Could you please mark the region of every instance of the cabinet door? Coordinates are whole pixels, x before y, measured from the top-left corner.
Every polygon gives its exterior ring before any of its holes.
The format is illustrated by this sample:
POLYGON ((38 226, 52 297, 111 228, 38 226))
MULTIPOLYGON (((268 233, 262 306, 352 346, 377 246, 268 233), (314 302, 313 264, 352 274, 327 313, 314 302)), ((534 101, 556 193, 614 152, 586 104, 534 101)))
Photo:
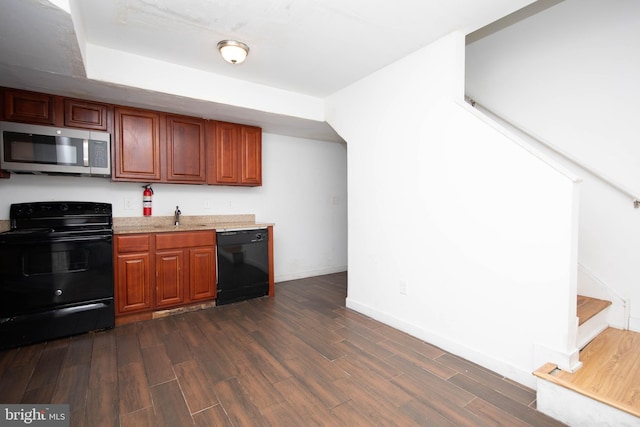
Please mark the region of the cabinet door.
POLYGON ((241 178, 240 183, 244 185, 260 186, 262 183, 262 176, 261 167, 262 163, 261 154, 261 138, 262 132, 260 128, 246 126, 242 126, 241 131, 240 147, 241 155, 241 166, 240 164, 241 178))
POLYGON ((206 181, 205 156, 205 145, 204 120, 194 118, 173 116, 167 116, 167 181, 178 182, 194 182, 203 183, 206 181))
POLYGON ((108 131, 108 124, 107 120, 108 106, 104 104, 71 99, 64 99, 64 125, 68 127, 75 127, 94 130, 108 131))
POLYGON ((4 93, 5 119, 9 121, 23 122, 47 125, 56 125, 56 97, 53 95, 17 90, 5 89, 4 93))
POLYGON ((175 305, 184 303, 184 291, 183 262, 184 254, 182 250, 176 251, 165 251, 156 253, 156 307, 163 307, 175 305))
POLYGON ((201 300, 214 298, 216 294, 215 250, 212 246, 207 248, 193 248, 189 250, 189 259, 190 265, 189 269, 190 275, 189 279, 190 297, 191 300, 201 300))
POLYGON ((157 181, 161 179, 160 170, 160 114, 151 111, 123 108, 115 108, 115 138, 114 179, 134 181, 157 181))
POLYGON ((134 253, 118 255, 116 259, 116 274, 115 299, 117 303, 117 314, 146 310, 151 308, 150 291, 151 291, 150 280, 150 261, 148 253, 134 253))
POLYGON ((240 129, 238 125, 230 123, 221 122, 217 122, 215 126, 215 167, 216 173, 215 175, 217 184, 237 184, 239 180, 238 142, 240 137, 239 133, 240 129))

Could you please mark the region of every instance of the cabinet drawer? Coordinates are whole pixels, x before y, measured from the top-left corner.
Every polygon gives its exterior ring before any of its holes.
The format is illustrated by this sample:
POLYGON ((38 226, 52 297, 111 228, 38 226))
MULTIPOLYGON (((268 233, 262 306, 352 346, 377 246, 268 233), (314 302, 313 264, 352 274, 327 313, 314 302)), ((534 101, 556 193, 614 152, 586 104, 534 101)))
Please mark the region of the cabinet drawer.
POLYGON ((123 235, 121 236, 116 236, 116 245, 118 253, 135 252, 145 252, 149 251, 150 247, 150 235, 123 235))
POLYGON ((159 234, 156 235, 156 250, 178 248, 182 248, 202 246, 215 246, 215 233, 212 231, 198 231, 196 232, 175 232, 159 234))

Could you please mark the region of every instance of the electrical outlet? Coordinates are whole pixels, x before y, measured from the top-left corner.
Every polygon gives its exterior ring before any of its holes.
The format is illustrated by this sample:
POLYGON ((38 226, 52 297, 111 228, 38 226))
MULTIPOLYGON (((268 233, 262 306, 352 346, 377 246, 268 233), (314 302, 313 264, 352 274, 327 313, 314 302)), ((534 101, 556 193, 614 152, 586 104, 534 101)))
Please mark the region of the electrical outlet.
POLYGON ((404 295, 408 295, 408 285, 406 281, 402 280, 400 281, 399 282, 399 290, 400 294, 404 295))
POLYGON ((212 204, 211 200, 205 200, 204 203, 204 209, 208 210, 212 209, 212 204))
POLYGON ((132 210, 133 208, 133 200, 130 198, 125 198, 124 201, 124 209, 127 210, 132 210))

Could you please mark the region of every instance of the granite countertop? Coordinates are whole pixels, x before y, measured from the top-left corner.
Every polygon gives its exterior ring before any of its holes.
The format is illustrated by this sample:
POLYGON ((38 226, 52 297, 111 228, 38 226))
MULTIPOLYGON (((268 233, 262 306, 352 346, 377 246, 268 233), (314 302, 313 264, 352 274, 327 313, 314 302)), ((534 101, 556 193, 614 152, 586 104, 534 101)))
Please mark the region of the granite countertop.
POLYGON ((131 217, 113 217, 113 224, 114 234, 151 233, 155 233, 183 231, 213 230, 220 231, 265 228, 275 225, 272 223, 256 223, 254 214, 245 214, 243 215, 222 215, 200 216, 180 216, 180 226, 174 226, 174 216, 131 217))

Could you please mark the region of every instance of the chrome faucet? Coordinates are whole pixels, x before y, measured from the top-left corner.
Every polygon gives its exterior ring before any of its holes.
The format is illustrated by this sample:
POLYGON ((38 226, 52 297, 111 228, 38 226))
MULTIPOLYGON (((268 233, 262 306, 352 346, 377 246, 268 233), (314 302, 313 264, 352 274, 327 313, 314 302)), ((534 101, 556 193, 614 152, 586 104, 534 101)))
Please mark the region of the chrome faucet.
POLYGON ((179 218, 181 214, 181 211, 180 211, 178 206, 176 206, 176 209, 174 213, 174 224, 175 226, 179 226, 179 218))

